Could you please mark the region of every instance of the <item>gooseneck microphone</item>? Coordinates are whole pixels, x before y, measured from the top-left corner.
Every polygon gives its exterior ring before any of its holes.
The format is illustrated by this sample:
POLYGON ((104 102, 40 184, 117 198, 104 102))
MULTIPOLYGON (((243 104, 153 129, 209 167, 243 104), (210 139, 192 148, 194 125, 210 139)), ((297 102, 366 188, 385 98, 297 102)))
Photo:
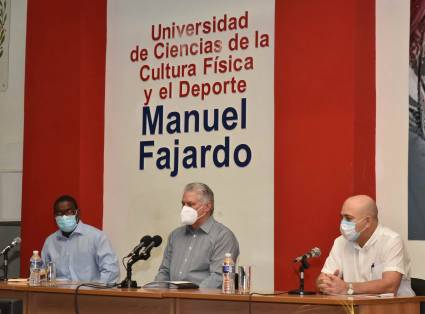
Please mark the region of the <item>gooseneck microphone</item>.
POLYGON ((319 257, 321 255, 321 251, 320 248, 316 247, 314 247, 314 248, 310 250, 311 251, 307 253, 294 259, 293 263, 294 262, 299 262, 305 259, 307 259, 315 257, 319 257))
POLYGON ((137 262, 141 260, 146 260, 150 258, 150 252, 154 247, 158 247, 162 242, 162 237, 158 235, 152 237, 147 235, 142 238, 140 242, 132 251, 129 255, 124 258, 129 258, 125 267, 127 272, 127 276, 117 287, 124 288, 140 288, 136 281, 132 280, 132 266, 137 262))
POLYGON ((16 237, 12 242, 3 249, 0 253, 0 255, 2 255, 9 251, 10 249, 14 247, 21 242, 21 238, 20 237, 16 237))
POLYGON ((151 249, 154 247, 158 247, 162 242, 162 237, 158 235, 156 235, 150 239, 152 239, 152 240, 150 244, 148 245, 143 249, 142 248, 141 254, 145 254, 145 255, 149 254, 151 249))
POLYGON ((321 251, 318 247, 314 247, 314 248, 310 250, 311 251, 307 253, 294 259, 293 262, 299 262, 299 288, 295 290, 292 290, 288 291, 288 294, 299 295, 311 295, 315 294, 315 291, 305 291, 304 288, 304 274, 305 270, 309 268, 310 266, 308 262, 307 263, 307 259, 320 256, 321 255, 321 251))
POLYGON ((133 250, 125 257, 130 257, 134 256, 139 255, 140 250, 143 248, 144 248, 150 244, 151 244, 152 240, 152 237, 148 235, 144 235, 146 236, 142 237, 139 244, 133 248, 133 250))
POLYGON ((3 276, 1 280, 7 281, 8 279, 8 258, 9 260, 8 254, 10 250, 11 249, 21 242, 21 238, 20 237, 16 237, 15 239, 0 252, 0 256, 3 256, 3 264, 0 268, 1 269, 3 270, 3 276))

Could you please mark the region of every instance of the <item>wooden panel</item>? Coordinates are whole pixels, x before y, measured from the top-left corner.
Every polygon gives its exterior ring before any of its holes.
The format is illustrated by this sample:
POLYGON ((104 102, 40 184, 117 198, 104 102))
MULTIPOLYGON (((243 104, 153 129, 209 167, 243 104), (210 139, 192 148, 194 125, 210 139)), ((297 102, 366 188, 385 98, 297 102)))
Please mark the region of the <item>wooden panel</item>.
POLYGON ((293 304, 271 303, 253 303, 250 313, 255 314, 292 314, 354 314, 358 314, 358 307, 355 306, 347 307, 336 305, 330 305, 308 304, 293 304))
MULTIPOLYGON (((78 285, 77 283, 63 283, 59 282, 54 285, 48 285, 44 283, 40 286, 32 287, 25 283, 9 283, 5 284, 0 282, 0 291, 23 291, 39 293, 43 292, 48 293, 53 293, 74 294, 76 289, 78 285)), ((99 289, 83 287, 79 291, 80 294, 92 295, 111 296, 127 297, 150 298, 163 298, 163 290, 155 289, 145 290, 147 289, 119 289, 115 288, 107 289, 99 289)))
POLYGON ((320 314, 353 314, 358 313, 358 308, 353 306, 349 309, 343 306, 331 305, 298 304, 276 303, 264 303, 229 301, 216 301, 193 299, 176 299, 176 314, 188 314, 192 313, 213 314, 241 314, 254 313, 281 314, 303 313, 320 314))
POLYGON ((404 313, 415 314, 419 314, 420 312, 419 313, 420 304, 416 302, 417 303, 412 303, 390 304, 386 304, 366 305, 360 306, 360 310, 359 314, 397 314, 404 313))
MULTIPOLYGON (((174 303, 172 299, 135 298, 128 297, 95 296, 89 295, 78 295, 80 313, 89 314, 94 314, 98 313, 105 314, 114 314, 118 313, 135 314, 143 313, 150 314, 174 314, 174 303)), ((30 293, 28 300, 28 314, 75 314, 74 295, 70 294, 40 293, 30 293)))
MULTIPOLYGON (((368 296, 356 296, 352 297, 316 295, 311 296, 273 295, 268 296, 256 295, 252 296, 246 295, 224 295, 218 290, 187 290, 183 291, 160 289, 145 290, 141 289, 91 289, 81 288, 79 296, 79 308, 82 314, 97 313, 105 314, 114 313, 182 314, 191 313, 213 314, 264 313, 268 314, 281 313, 311 313, 378 314, 419 313, 419 302, 424 301, 425 297, 405 297, 383 298, 368 296)), ((75 284, 62 284, 55 287, 30 287, 26 284, 0 283, 0 297, 20 299, 24 300, 24 313, 35 314, 41 313, 46 314, 75 314, 74 302, 75 284)))
MULTIPOLYGON (((324 295, 320 294, 303 296, 283 294, 273 295, 259 295, 255 294, 251 296, 251 301, 255 302, 276 303, 288 303, 311 304, 320 304, 345 306, 369 304, 383 304, 395 303, 393 304, 419 302, 425 301, 425 297, 392 297, 384 298, 370 295, 368 296, 360 295, 356 296, 336 295, 324 295)), ((227 301, 250 301, 250 296, 246 294, 222 294, 219 290, 215 289, 183 290, 170 289, 168 290, 160 290, 162 297, 184 299, 218 300, 227 301)))
POLYGON ((176 299, 176 314, 198 313, 207 314, 218 314, 216 313, 224 314, 228 314, 249 313, 249 302, 229 301, 220 301, 192 299, 176 299))

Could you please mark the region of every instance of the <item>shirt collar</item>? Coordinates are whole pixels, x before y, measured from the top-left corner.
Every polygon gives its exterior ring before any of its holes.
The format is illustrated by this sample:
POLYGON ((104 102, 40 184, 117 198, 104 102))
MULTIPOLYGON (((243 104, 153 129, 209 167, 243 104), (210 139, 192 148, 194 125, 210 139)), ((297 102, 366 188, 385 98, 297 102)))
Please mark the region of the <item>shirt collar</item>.
MULTIPOLYGON (((70 235, 69 238, 74 236, 75 235, 83 235, 85 232, 85 225, 80 219, 78 223, 76 228, 74 230, 70 235)), ((60 229, 56 232, 58 238, 67 239, 67 237, 65 237, 60 229)))
MULTIPOLYGON (((215 220, 211 215, 200 227, 199 229, 203 231, 208 234, 210 231, 215 222, 215 220)), ((195 231, 191 226, 187 226, 186 229, 186 233, 194 233, 195 231)))
POLYGON ((355 247, 360 250, 368 249, 371 246, 376 242, 378 238, 382 231, 382 227, 378 222, 378 224, 375 230, 371 236, 368 240, 363 247, 360 247, 356 241, 355 246, 355 247))

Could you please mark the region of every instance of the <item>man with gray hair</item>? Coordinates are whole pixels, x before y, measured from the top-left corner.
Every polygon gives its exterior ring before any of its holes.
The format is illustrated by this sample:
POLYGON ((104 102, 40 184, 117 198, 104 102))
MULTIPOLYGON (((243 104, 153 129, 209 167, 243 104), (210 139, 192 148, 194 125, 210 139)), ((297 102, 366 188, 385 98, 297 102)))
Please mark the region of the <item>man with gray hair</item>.
POLYGON ((222 263, 226 253, 231 253, 235 262, 239 254, 239 244, 233 232, 222 224, 216 221, 213 216, 214 206, 214 195, 212 191, 206 184, 200 183, 191 183, 185 186, 182 200, 181 221, 183 225, 175 230, 169 235, 167 245, 164 252, 163 260, 160 266, 159 271, 155 278, 155 281, 190 281, 195 283, 204 288, 220 288, 222 283, 222 263))

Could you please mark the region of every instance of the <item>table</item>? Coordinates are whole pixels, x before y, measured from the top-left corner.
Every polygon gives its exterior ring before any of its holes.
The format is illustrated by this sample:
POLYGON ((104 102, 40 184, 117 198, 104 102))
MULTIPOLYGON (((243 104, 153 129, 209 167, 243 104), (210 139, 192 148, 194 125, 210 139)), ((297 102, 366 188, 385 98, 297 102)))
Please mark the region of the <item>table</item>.
MULTIPOLYGON (((87 288, 81 288, 78 297, 79 308, 80 314, 93 313, 107 314, 111 313, 188 314, 194 313, 211 314, 266 313, 270 314, 279 313, 306 313, 310 314, 317 313, 330 314, 337 313, 346 314, 350 313, 367 314, 374 314, 419 313, 419 302, 425 301, 425 297, 388 297, 366 296, 327 296, 323 295, 297 296, 285 294, 272 296, 252 295, 224 295, 218 290, 184 290, 162 289, 120 289, 116 288, 99 290, 87 288)), ((23 299, 25 314, 61 314, 76 313, 74 304, 76 283, 59 283, 54 287, 45 286, 31 287, 26 283, 0 283, 0 298, 23 299)))

